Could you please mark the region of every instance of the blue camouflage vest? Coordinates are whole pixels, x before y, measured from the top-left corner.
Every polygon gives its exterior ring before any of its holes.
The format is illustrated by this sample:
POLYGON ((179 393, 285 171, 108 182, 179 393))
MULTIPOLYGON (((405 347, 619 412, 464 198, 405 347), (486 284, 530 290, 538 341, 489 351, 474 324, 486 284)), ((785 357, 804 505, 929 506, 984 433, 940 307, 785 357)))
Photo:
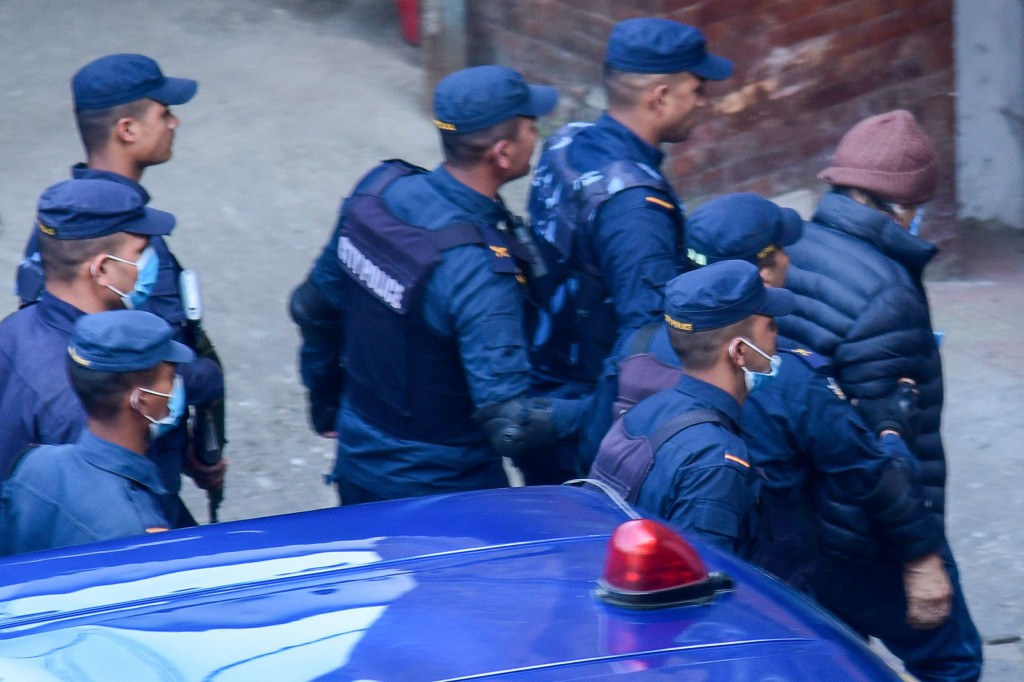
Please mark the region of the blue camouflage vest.
POLYGON ((531 345, 531 364, 541 374, 592 386, 601 374, 603 361, 611 351, 616 336, 617 324, 613 306, 590 241, 591 227, 602 205, 617 193, 635 187, 650 187, 670 196, 678 209, 680 245, 683 225, 683 208, 673 190, 657 170, 639 162, 627 160, 617 161, 594 171, 581 172, 569 163, 568 151, 577 134, 593 124, 572 122, 547 139, 532 185, 530 204, 531 226, 548 268, 548 275, 539 282, 531 280, 531 305, 527 306, 527 330, 531 345))

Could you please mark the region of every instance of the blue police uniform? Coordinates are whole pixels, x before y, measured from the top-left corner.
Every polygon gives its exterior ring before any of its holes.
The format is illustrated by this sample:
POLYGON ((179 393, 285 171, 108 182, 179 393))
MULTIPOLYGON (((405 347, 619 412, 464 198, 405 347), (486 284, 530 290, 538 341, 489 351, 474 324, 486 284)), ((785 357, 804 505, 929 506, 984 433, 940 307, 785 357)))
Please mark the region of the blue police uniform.
MULTIPOLYGON (((159 259, 157 280, 149 297, 138 309, 153 313, 170 323, 176 331, 176 339, 195 349, 195 343, 185 317, 179 286, 179 277, 182 269, 163 236, 153 235, 150 241, 159 259)), ((224 376, 219 364, 210 357, 199 357, 193 362, 181 367, 181 373, 190 406, 205 406, 224 399, 224 376)), ((154 442, 152 456, 160 471, 164 488, 174 495, 180 491, 182 462, 188 447, 188 424, 182 423, 178 428, 154 442)), ((19 267, 16 293, 24 305, 36 301, 43 289, 43 274, 38 255, 38 231, 33 229, 25 248, 25 257, 19 267)), ((113 172, 91 169, 80 163, 72 167, 72 176, 77 179, 90 179, 114 182, 129 188, 138 194, 144 204, 148 204, 150 196, 142 185, 129 178, 113 172)), ((36 441, 38 442, 69 442, 63 441, 36 441)))
POLYGON ((74 445, 40 446, 25 453, 11 478, 5 482, 0 500, 0 533, 4 555, 60 547, 167 530, 171 526, 164 514, 162 502, 165 493, 156 466, 145 457, 85 431, 74 445))
POLYGON ((739 430, 740 405, 734 398, 717 387, 684 375, 675 388, 660 392, 640 402, 623 416, 625 431, 632 435, 653 434, 657 427, 678 414, 700 408, 709 408, 719 412, 724 422, 696 424, 676 434, 656 451, 652 469, 640 488, 637 506, 671 522, 678 527, 723 550, 739 554, 747 552, 753 539, 752 517, 755 494, 756 474, 739 430))
MULTIPOLYGON (((496 244, 467 244, 444 251, 424 287, 421 308, 410 313, 423 323, 423 344, 439 339, 455 353, 465 391, 464 395, 453 385, 448 396, 430 396, 423 405, 414 385, 408 388, 414 400, 410 412, 446 410, 456 405, 428 434, 420 430, 415 438, 397 436, 403 427, 369 404, 369 395, 350 377, 345 378, 345 398, 337 415, 338 453, 334 474, 342 489, 349 482, 379 498, 394 498, 507 485, 507 478, 498 457, 471 416, 474 409, 523 395, 529 387, 529 369, 522 329, 522 296, 507 246, 496 244)), ((414 173, 397 179, 384 190, 383 199, 393 217, 426 230, 439 230, 457 224, 469 223, 491 229, 509 217, 504 205, 461 184, 442 166, 429 173, 414 173)), ((333 370, 342 354, 337 335, 327 333, 318 338, 306 336, 301 355, 303 374, 317 413, 316 400, 331 402, 331 392, 341 389, 333 370)), ((353 303, 346 287, 349 280, 337 252, 346 217, 344 209, 336 231, 314 268, 309 280, 341 311, 353 303)), ((360 339, 346 338, 346 374, 367 372, 366 365, 395 362, 395 358, 411 357, 416 365, 427 358, 411 345, 403 349, 398 338, 363 338, 376 347, 373 353, 361 353, 359 368, 348 361, 360 339)), ((573 431, 578 415, 578 405, 557 400, 553 417, 559 431, 573 431)), ((385 395, 390 387, 377 384, 376 393, 385 395)), ((414 372, 414 368, 400 364, 402 371, 414 372)), ((353 336, 363 333, 358 329, 349 329, 353 336)), ((424 392, 437 389, 424 385, 424 392)))
MULTIPOLYGON (((532 185, 529 210, 535 229, 556 248, 567 272, 566 284, 538 303, 531 343, 531 358, 537 369, 536 381, 541 391, 551 391, 567 384, 580 384, 585 391, 593 388, 616 341, 629 331, 661 318, 664 285, 681 271, 685 262, 682 251, 683 208, 660 169, 664 154, 606 112, 592 125, 570 124, 546 141, 532 185)), ((724 80, 732 74, 733 63, 706 51, 704 35, 694 27, 662 18, 633 18, 616 23, 609 36, 604 65, 618 72, 642 74, 671 74, 688 72, 701 79, 724 80)))
POLYGON ((909 452, 901 438, 889 435, 879 441, 865 426, 829 373, 828 360, 803 349, 784 350, 777 378, 750 394, 744 406, 742 422, 752 456, 765 475, 765 505, 772 542, 755 561, 794 586, 805 587, 817 550, 893 563, 897 566, 939 550, 943 543, 942 532, 925 507, 919 491, 913 487, 909 452))
POLYGON ((85 424, 84 412, 69 383, 64 359, 74 323, 84 313, 71 305, 43 291, 38 303, 13 313, 0 324, 0 388, 0 455, 1 479, 6 478, 16 457, 33 444, 58 444, 75 442, 85 424))
MULTIPOLYGON (((878 442, 848 402, 835 377, 832 362, 808 350, 784 351, 777 378, 749 395, 743 411, 743 426, 753 459, 766 475, 763 495, 771 539, 752 559, 792 584, 812 591, 814 598, 862 634, 877 636, 921 680, 966 680, 978 677, 981 643, 967 610, 955 567, 938 518, 928 508, 933 493, 922 488, 921 466, 901 438, 889 434, 878 442), (938 628, 917 631, 906 624, 903 564, 935 552, 943 558, 954 592, 950 617, 938 628)), ((687 227, 687 246, 701 259, 740 258, 752 262, 780 245, 788 248, 795 262, 787 277, 787 285, 796 289, 797 310, 778 321, 781 330, 835 342, 834 330, 850 323, 847 315, 872 309, 862 297, 875 289, 864 284, 889 269, 880 257, 875 263, 861 256, 864 250, 835 236, 827 249, 820 248, 819 227, 802 228, 792 212, 753 195, 732 194, 710 201, 695 211, 687 227), (835 286, 834 254, 842 252, 862 265, 844 279, 844 295, 835 286), (811 276, 800 261, 814 262, 818 275, 811 276), (817 312, 817 324, 807 324, 808 311, 817 312), (830 304, 838 310, 823 313, 830 304)), ((862 236, 889 229, 883 241, 895 253, 907 244, 906 232, 894 230, 882 214, 843 198, 827 194, 818 213, 832 229, 862 236)), ((842 361, 853 361, 861 379, 882 363, 892 363, 892 353, 868 363, 873 344, 906 339, 906 326, 920 323, 914 307, 898 323, 889 315, 865 315, 842 361)), ((872 294, 872 304, 891 305, 895 300, 914 298, 912 287, 894 286, 885 295, 872 294)), ((657 353, 665 347, 651 344, 657 353)))
POLYGON ((568 333, 544 322, 544 310, 534 313, 539 318, 530 343, 539 387, 575 382, 587 388, 596 382, 602 364, 620 334, 661 318, 664 284, 678 274, 683 263, 682 244, 682 205, 658 170, 665 156, 605 112, 593 125, 563 129, 549 139, 539 160, 531 191, 529 213, 538 229, 551 232, 563 206, 579 207, 567 269, 580 288, 591 288, 580 296, 596 302, 573 339, 549 336, 568 333), (591 206, 581 195, 596 182, 604 185, 600 204, 591 206))
MULTIPOLYGON (((335 412, 339 451, 333 476, 344 503, 501 486, 508 484, 499 453, 508 444, 510 457, 576 430, 581 406, 569 401, 552 401, 543 411, 525 407, 530 375, 522 326, 522 300, 514 244, 498 227, 515 222, 499 197, 488 197, 456 179, 443 164, 431 172, 393 159, 368 173, 343 205, 336 230, 308 278, 291 297, 291 314, 302 330, 301 373, 309 392, 313 425, 322 433, 335 412)), ((434 98, 435 124, 445 136, 482 131, 518 116, 537 117, 553 110, 558 96, 553 88, 529 84, 512 69, 489 65, 460 70, 439 81, 434 98)))

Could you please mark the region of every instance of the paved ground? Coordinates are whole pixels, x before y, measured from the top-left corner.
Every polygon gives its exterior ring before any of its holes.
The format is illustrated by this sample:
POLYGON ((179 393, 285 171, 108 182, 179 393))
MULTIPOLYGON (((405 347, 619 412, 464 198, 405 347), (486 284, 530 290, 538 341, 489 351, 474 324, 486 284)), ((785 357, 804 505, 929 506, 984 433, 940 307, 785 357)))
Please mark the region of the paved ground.
MULTIPOLYGON (((171 243, 182 262, 200 272, 205 284, 207 325, 228 366, 231 468, 223 517, 229 519, 289 512, 331 505, 335 497, 318 480, 332 460, 332 445, 308 433, 295 363, 297 336, 284 310, 289 291, 300 281, 330 231, 340 198, 375 160, 398 156, 429 167, 440 159, 434 131, 422 109, 422 78, 416 50, 401 43, 391 3, 380 0, 99 0, 0 0, 0 281, 11 281, 40 190, 61 179, 81 155, 69 110, 68 78, 84 62, 112 51, 142 51, 157 58, 169 74, 196 77, 201 83, 198 98, 176 110, 183 120, 172 163, 149 170, 143 181, 154 196, 153 205, 176 213, 180 223, 171 243)), ((965 258, 937 267, 929 284, 937 327, 946 332, 944 354, 948 395, 944 426, 950 461, 949 527, 973 613, 986 640, 1012 640, 1024 631, 1024 447, 1024 356, 1020 351, 1024 322, 1024 237, 980 232, 964 240, 965 258)), ((1019 641, 985 647, 990 662, 984 679, 999 682, 1024 679, 1024 655, 1019 641)), ((14 297, 0 295, 0 314, 14 309, 14 297)), ((522 185, 510 192, 511 204, 522 206, 522 185)), ((188 503, 200 509, 203 497, 190 491, 188 503)))

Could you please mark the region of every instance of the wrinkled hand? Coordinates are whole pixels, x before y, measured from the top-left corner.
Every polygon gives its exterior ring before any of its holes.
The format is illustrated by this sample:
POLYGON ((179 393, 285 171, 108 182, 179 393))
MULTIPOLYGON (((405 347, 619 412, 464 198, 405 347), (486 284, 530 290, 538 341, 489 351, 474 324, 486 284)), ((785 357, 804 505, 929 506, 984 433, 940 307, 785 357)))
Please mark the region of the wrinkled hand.
POLYGON ((943 562, 940 556, 933 553, 907 563, 903 568, 903 578, 907 601, 907 622, 913 629, 932 629, 944 623, 950 614, 952 605, 952 586, 943 562))
POLYGON ((201 462, 190 453, 183 460, 183 472, 193 479, 196 486, 203 490, 217 490, 223 488, 228 462, 227 458, 222 458, 215 464, 211 466, 201 462))

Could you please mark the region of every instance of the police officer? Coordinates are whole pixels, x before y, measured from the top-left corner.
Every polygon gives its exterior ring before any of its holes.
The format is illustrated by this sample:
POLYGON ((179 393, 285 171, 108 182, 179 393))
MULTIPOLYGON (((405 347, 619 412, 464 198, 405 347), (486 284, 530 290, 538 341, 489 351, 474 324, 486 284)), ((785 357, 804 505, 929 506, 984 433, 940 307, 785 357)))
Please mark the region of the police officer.
MULTIPOLYGON (((743 426, 753 458, 765 473, 765 505, 773 540, 754 561, 796 583, 808 577, 818 600, 844 618, 851 602, 860 605, 850 625, 865 635, 877 635, 919 679, 948 679, 945 673, 961 665, 966 607, 957 582, 951 582, 942 558, 946 542, 915 481, 918 470, 901 434, 913 437, 913 420, 894 399, 879 417, 881 440, 876 442, 831 376, 827 360, 809 350, 784 351, 778 377, 768 387, 753 394, 744 407, 743 426), (878 589, 858 578, 822 591, 819 586, 835 566, 867 567, 867 575, 886 577, 878 584, 901 584, 896 591, 878 589), (817 552, 809 538, 815 534, 807 521, 812 515, 817 521, 817 552)), ((695 257, 712 262, 720 258, 741 257, 759 265, 763 279, 772 286, 784 286, 789 258, 782 247, 797 242, 802 231, 796 215, 754 195, 729 195, 703 205, 688 220, 687 245, 695 257)))
POLYGON ((87 427, 74 444, 38 446, 22 455, 0 498, 0 533, 3 554, 21 553, 166 530, 170 525, 163 512, 162 498, 164 493, 155 464, 146 457, 153 436, 172 427, 185 408, 184 389, 175 368, 194 359, 193 351, 172 340, 173 330, 165 321, 147 312, 122 310, 82 316, 75 323, 66 352, 66 368, 70 382, 87 415, 87 427))
MULTIPOLYGON (((151 197, 139 183, 145 168, 163 163, 171 159, 173 138, 180 121, 168 107, 189 102, 198 90, 195 80, 165 77, 156 61, 141 54, 116 54, 102 57, 82 67, 71 80, 76 122, 86 154, 86 162, 71 167, 73 178, 103 180, 118 183, 138 194, 144 205, 151 197)), ((152 245, 158 260, 157 278, 146 301, 139 301, 140 309, 155 313, 173 325, 178 340, 199 351, 200 357, 182 370, 189 401, 200 416, 207 410, 213 418, 195 420, 195 434, 215 423, 219 445, 224 443, 224 381, 219 359, 201 327, 185 319, 179 280, 182 268, 161 235, 154 235, 152 245)), ((155 456, 165 487, 175 495, 180 488, 180 474, 183 468, 202 489, 215 490, 222 488, 227 460, 208 466, 196 456, 196 450, 211 440, 201 436, 190 442, 188 428, 184 422, 154 445, 159 451, 155 456)), ((16 289, 23 306, 36 301, 43 289, 44 272, 39 253, 38 232, 33 229, 18 273, 16 289)), ((179 525, 194 524, 186 508, 178 509, 179 525)))
POLYGON ((45 288, 37 303, 16 312, 0 322, 0 461, 6 479, 12 460, 30 445, 74 443, 85 423, 85 415, 68 382, 63 362, 74 322, 84 314, 125 308, 143 302, 156 282, 156 257, 149 240, 154 236, 170 234, 176 222, 171 214, 145 207, 140 195, 121 184, 92 179, 63 181, 47 189, 39 199, 37 217, 40 253, 46 276, 45 288))
POLYGON ((500 230, 513 220, 497 192, 504 183, 527 174, 537 138, 536 118, 554 109, 557 95, 553 88, 527 84, 517 72, 500 66, 478 66, 453 73, 439 82, 434 93, 434 123, 440 132, 445 162, 431 172, 399 161, 386 162, 366 175, 343 205, 336 231, 306 280, 293 294, 290 313, 302 331, 301 373, 309 394, 311 419, 317 432, 338 438, 338 455, 333 475, 343 504, 508 485, 501 456, 516 458, 576 429, 581 408, 576 402, 528 400, 529 370, 522 327, 522 302, 514 241, 500 230))
MULTIPOLYGON (((926 498, 937 523, 943 524, 946 466, 940 430, 943 389, 940 353, 934 334, 921 273, 938 249, 917 236, 922 205, 934 196, 938 180, 938 159, 931 141, 910 112, 898 110, 863 119, 842 137, 831 165, 818 175, 830 185, 801 241, 789 251, 792 261, 786 285, 796 295, 797 312, 780 327, 787 337, 830 358, 843 391, 858 402, 858 409, 873 428, 880 427, 878 406, 887 400, 903 377, 914 381, 919 392, 920 416, 917 437, 910 443, 926 498)), ((940 551, 957 593, 946 637, 938 638, 908 630, 888 609, 901 598, 902 582, 886 565, 870 566, 848 562, 832 562, 823 566, 814 588, 849 623, 888 642, 901 641, 900 658, 923 661, 911 671, 921 679, 970 680, 980 676, 982 659, 981 642, 963 601, 951 552, 946 544, 940 551), (878 597, 874 608, 866 609, 857 595, 870 591, 878 597)))
POLYGON ((545 143, 532 186, 528 211, 536 229, 554 243, 565 262, 567 284, 539 302, 532 354, 540 390, 555 391, 574 386, 585 392, 594 386, 617 337, 662 317, 664 284, 682 271, 682 204, 659 170, 664 157, 659 145, 687 140, 697 110, 706 106, 705 82, 729 78, 734 68, 730 61, 706 52, 704 36, 694 27, 661 18, 635 18, 619 22, 611 31, 605 56, 604 83, 609 108, 593 125, 573 123, 552 135, 545 143))
POLYGON ((639 508, 665 519, 721 549, 740 554, 749 554, 754 538, 752 508, 756 493, 756 475, 739 427, 741 407, 749 392, 777 373, 774 317, 790 313, 793 299, 786 290, 765 289, 755 266, 739 261, 726 261, 675 277, 666 287, 664 320, 671 345, 684 369, 676 385, 643 399, 623 415, 602 442, 594 469, 609 461, 615 461, 632 440, 643 438, 652 444, 653 462, 648 474, 642 479, 636 501, 639 508), (665 427, 685 414, 703 410, 703 418, 665 437, 665 427))

